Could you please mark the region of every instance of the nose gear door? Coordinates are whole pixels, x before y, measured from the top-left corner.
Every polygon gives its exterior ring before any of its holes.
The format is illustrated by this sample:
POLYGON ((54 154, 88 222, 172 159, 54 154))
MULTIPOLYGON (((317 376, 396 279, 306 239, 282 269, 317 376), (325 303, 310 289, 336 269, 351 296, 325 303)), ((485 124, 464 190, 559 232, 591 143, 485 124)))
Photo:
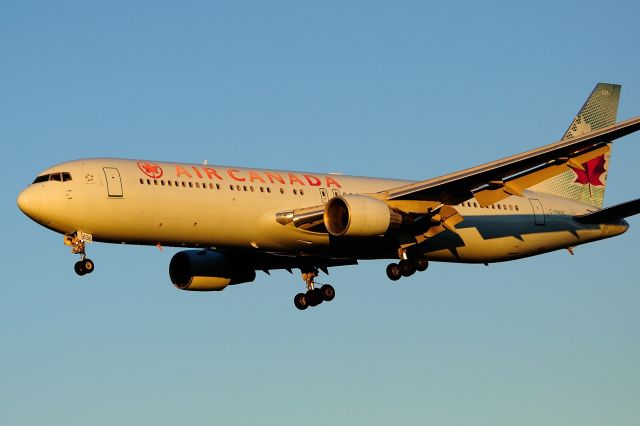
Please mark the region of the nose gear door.
POLYGON ((108 197, 123 197, 123 192, 121 178, 118 169, 109 167, 104 167, 103 169, 105 174, 107 185, 108 197))

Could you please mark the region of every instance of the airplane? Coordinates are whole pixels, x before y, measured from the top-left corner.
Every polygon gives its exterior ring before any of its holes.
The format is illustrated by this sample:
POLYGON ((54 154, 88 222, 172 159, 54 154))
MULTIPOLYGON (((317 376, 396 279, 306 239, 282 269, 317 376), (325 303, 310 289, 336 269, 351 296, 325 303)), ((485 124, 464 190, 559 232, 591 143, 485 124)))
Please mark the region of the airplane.
POLYGON ((92 158, 65 162, 44 170, 17 198, 18 207, 36 223, 64 235, 64 243, 81 258, 73 267, 78 276, 94 272, 94 262, 86 256, 87 242, 182 247, 170 260, 169 277, 176 288, 191 291, 221 291, 229 285, 253 282, 258 271, 299 269, 307 291, 295 294, 294 305, 301 310, 333 300, 336 290, 329 284, 318 286, 315 278, 332 267, 357 264, 362 259, 392 259, 385 272, 393 282, 427 269, 431 261, 486 264, 523 258, 561 249, 572 251, 575 246, 620 235, 630 227, 625 218, 640 212, 640 199, 602 209, 612 142, 640 129, 640 116, 616 123, 621 85, 598 83, 560 141, 492 162, 422 181, 374 178, 318 173, 128 159, 92 158))

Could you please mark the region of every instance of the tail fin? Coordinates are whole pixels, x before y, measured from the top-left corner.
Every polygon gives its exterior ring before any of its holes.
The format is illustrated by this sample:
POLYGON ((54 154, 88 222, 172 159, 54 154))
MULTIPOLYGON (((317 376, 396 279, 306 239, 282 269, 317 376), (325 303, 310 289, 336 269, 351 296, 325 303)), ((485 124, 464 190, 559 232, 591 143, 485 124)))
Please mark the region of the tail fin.
MULTIPOLYGON (((583 163, 581 168, 575 168, 538 184, 530 189, 534 191, 558 195, 602 208, 610 159, 611 144, 609 144, 606 152, 583 163)), ((620 85, 604 83, 598 83, 563 136, 563 140, 570 139, 615 124, 621 87, 620 85)))

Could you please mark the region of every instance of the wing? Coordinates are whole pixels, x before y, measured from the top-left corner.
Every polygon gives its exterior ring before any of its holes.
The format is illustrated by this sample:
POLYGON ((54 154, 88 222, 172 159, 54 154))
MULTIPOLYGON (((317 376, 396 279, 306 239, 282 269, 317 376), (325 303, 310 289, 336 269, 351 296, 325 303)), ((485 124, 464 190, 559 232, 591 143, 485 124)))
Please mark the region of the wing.
POLYGON ((629 216, 635 215, 640 213, 640 199, 637 199, 623 203, 584 215, 574 216, 575 220, 581 223, 590 224, 614 223, 629 216))
POLYGON ((640 116, 573 139, 567 139, 509 157, 450 174, 381 192, 389 202, 408 200, 428 201, 451 205, 455 205, 471 198, 475 195, 479 202, 484 205, 493 203, 511 195, 521 195, 522 191, 555 175, 565 172, 571 168, 582 168, 582 163, 596 157, 612 141, 632 133, 640 129, 640 116))

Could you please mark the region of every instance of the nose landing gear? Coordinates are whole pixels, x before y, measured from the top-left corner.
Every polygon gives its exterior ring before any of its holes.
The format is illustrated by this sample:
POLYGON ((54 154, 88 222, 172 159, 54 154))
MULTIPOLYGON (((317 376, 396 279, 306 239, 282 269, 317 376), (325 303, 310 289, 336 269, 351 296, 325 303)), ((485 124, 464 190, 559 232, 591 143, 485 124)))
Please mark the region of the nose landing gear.
POLYGON ((91 259, 87 258, 85 249, 86 245, 85 241, 90 241, 91 235, 80 233, 75 233, 71 235, 65 235, 64 240, 65 245, 70 246, 72 254, 79 254, 82 259, 74 264, 74 271, 80 276, 91 273, 93 272, 95 267, 94 263, 91 259))
POLYGON ((318 305, 324 301, 328 302, 334 299, 335 295, 335 290, 331 285, 325 284, 318 288, 315 285, 315 279, 318 275, 318 268, 314 268, 310 270, 302 270, 302 277, 305 282, 307 289, 307 293, 298 293, 294 298, 294 305, 300 310, 305 310, 309 306, 313 307, 318 305))

